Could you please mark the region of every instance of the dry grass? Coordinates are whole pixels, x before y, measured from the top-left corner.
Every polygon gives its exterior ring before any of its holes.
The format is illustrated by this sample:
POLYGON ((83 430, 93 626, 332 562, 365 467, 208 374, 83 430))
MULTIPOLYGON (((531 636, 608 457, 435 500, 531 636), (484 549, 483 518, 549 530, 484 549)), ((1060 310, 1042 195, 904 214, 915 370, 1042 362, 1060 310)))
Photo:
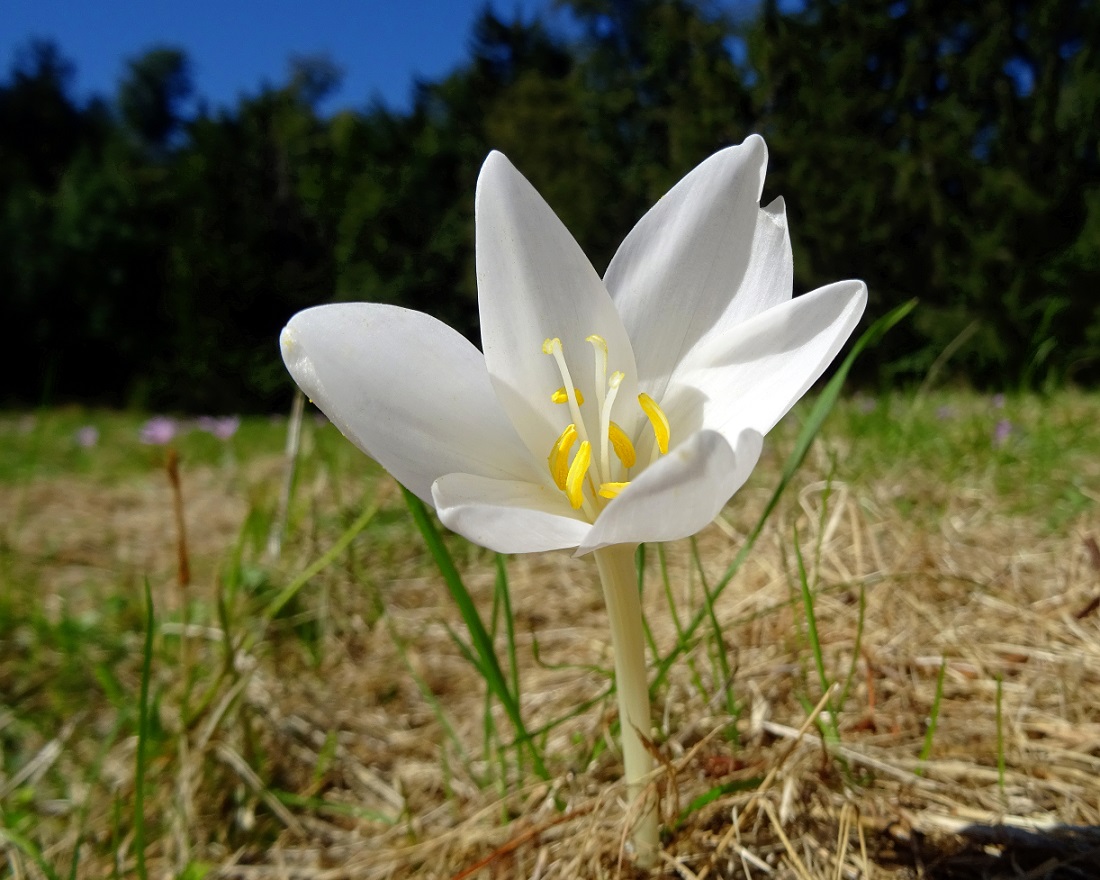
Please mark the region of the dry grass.
MULTIPOLYGON (((653 737, 662 764, 653 781, 667 831, 659 876, 684 878, 1086 878, 1100 876, 1100 524, 1095 500, 1052 518, 1050 503, 1026 503, 1027 486, 1012 486, 1011 462, 943 463, 916 450, 871 462, 861 458, 855 403, 818 445, 717 606, 733 681, 717 681, 710 639, 677 662, 655 702, 653 737), (816 589, 816 617, 825 666, 833 680, 854 675, 845 705, 834 708, 839 740, 826 736, 792 547, 796 531, 816 589), (741 707, 736 718, 725 713, 727 684, 741 707), (920 759, 931 717, 936 725, 926 760, 920 759)), ((545 734, 549 781, 518 770, 512 752, 484 751, 484 685, 446 633, 458 618, 409 527, 388 479, 369 480, 367 499, 380 499, 380 514, 339 560, 310 582, 289 614, 260 632, 254 618, 262 600, 329 547, 357 511, 359 480, 323 467, 307 469, 299 487, 287 553, 278 569, 232 561, 255 577, 254 586, 226 592, 228 550, 249 511, 270 506, 279 486, 279 458, 257 456, 227 479, 222 468, 186 469, 183 476, 194 583, 183 592, 175 582, 175 546, 168 480, 158 471, 108 485, 62 473, 2 489, 5 588, 33 582, 35 595, 11 606, 29 617, 31 602, 48 621, 87 617, 121 591, 132 616, 117 636, 126 653, 110 666, 133 702, 141 660, 136 612, 145 575, 154 589, 160 627, 153 679, 160 727, 151 739, 147 809, 149 876, 315 878, 607 878, 636 876, 626 849, 612 700, 604 700, 545 734)), ((77 877, 133 874, 132 808, 136 737, 110 733, 125 709, 93 688, 84 696, 49 677, 65 665, 44 624, 6 630, 30 645, 0 647, 0 744, 8 774, 0 777, 0 849, 12 877, 65 874, 80 841, 77 877)), ((549 553, 508 561, 525 719, 536 730, 605 692, 611 658, 594 565, 549 553)), ((764 508, 790 431, 775 438, 757 476, 699 541, 701 573, 686 542, 667 548, 672 611, 651 556, 647 570, 646 613, 662 654, 676 644, 675 612, 685 619, 701 604, 702 584, 717 581, 764 508)), ((487 616, 496 578, 492 556, 454 541, 468 586, 487 616)), ((1089 446, 1058 459, 1088 496, 1100 487, 1100 463, 1089 446)), ((1096 425, 1100 402, 1070 395, 1057 419, 1096 425)), ((1042 404, 1024 399, 1017 419, 1042 404)))

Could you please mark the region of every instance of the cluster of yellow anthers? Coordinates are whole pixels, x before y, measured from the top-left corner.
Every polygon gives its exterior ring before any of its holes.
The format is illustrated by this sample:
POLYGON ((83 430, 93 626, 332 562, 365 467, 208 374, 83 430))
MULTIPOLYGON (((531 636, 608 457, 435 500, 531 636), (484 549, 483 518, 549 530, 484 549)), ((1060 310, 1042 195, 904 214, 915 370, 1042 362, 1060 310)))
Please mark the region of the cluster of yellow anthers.
MULTIPOLYGON (((593 463, 593 447, 580 411, 585 399, 580 390, 573 384, 559 337, 547 338, 542 345, 543 352, 554 357, 564 384, 550 396, 554 403, 568 405, 572 421, 555 441, 548 458, 549 469, 556 485, 565 493, 574 509, 583 508, 590 519, 595 519, 597 498, 612 499, 627 486, 626 471, 635 466, 636 454, 633 444, 622 428, 611 419, 611 412, 624 376, 619 370, 607 376, 608 347, 604 337, 593 334, 585 339, 593 346, 595 357, 595 387, 598 393, 596 401, 599 424, 599 459, 593 463), (612 472, 611 457, 612 450, 622 467, 612 472), (592 492, 592 500, 585 496, 586 482, 592 492), (570 456, 579 440, 579 445, 570 462, 570 456)), ((654 431, 655 439, 650 462, 668 451, 670 432, 668 419, 655 400, 645 393, 639 393, 638 402, 654 431)))

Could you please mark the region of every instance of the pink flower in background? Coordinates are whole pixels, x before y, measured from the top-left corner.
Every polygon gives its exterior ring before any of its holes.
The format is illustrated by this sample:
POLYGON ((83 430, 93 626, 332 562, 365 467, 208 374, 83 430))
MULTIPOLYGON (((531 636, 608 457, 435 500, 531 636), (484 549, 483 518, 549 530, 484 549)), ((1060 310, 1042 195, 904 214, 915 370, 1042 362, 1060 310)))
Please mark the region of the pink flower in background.
POLYGON ((1006 400, 1004 393, 998 393, 993 395, 991 401, 993 408, 1000 409, 1004 407, 1006 400))
POLYGON ((99 429, 92 425, 84 425, 77 430, 74 438, 76 443, 79 447, 87 449, 96 446, 99 440, 99 429))
POLYGON ((204 431, 223 441, 227 441, 234 436, 240 426, 241 420, 239 416, 233 414, 232 416, 220 417, 200 416, 197 420, 197 426, 204 431))
POLYGON ((993 445, 997 447, 1004 446, 1014 432, 1014 428, 1012 422, 1007 419, 1002 419, 997 424, 994 430, 993 441, 993 445))
POLYGON ((142 425, 139 434, 140 441, 147 445, 163 445, 168 443, 177 435, 179 428, 177 421, 173 418, 162 416, 154 416, 142 425))

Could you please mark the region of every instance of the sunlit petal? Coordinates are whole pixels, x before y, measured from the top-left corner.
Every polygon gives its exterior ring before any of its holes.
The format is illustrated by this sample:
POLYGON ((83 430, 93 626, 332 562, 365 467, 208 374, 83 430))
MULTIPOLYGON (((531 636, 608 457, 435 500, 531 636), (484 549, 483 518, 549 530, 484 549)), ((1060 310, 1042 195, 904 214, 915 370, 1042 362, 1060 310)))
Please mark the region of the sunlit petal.
POLYGON ((561 493, 543 486, 519 481, 505 481, 455 472, 441 478, 434 484, 432 494, 440 519, 447 527, 475 543, 500 553, 522 553, 576 547, 591 527, 585 520, 573 511, 561 493))
MULTIPOLYGON (((607 340, 610 356, 608 371, 622 370, 629 378, 637 375, 630 341, 608 292, 578 244, 539 194, 502 154, 494 152, 486 159, 478 181, 476 200, 476 259, 481 330, 486 364, 501 402, 531 452, 545 455, 548 434, 556 437, 571 419, 566 407, 554 405, 552 396, 563 384, 554 360, 542 352, 543 340, 559 338, 570 373, 587 398, 592 374, 592 352, 586 338, 595 333, 607 340)), ((635 393, 632 377, 622 393, 635 393)))
POLYGON ((765 435, 818 378, 839 351, 860 319, 866 303, 866 286, 859 280, 837 282, 799 297, 756 316, 696 350, 680 370, 665 402, 666 410, 676 430, 690 432, 701 429, 717 430, 730 437, 749 427, 765 435))
POLYGON ((580 555, 613 544, 676 540, 694 534, 710 523, 728 500, 747 480, 759 458, 762 446, 762 436, 751 429, 738 435, 733 446, 718 432, 700 431, 658 461, 627 486, 603 511, 577 551, 580 555))
POLYGON ((281 342, 285 364, 301 388, 343 433, 422 500, 431 503, 431 484, 444 473, 467 472, 502 479, 540 480, 543 469, 535 465, 495 397, 481 354, 472 344, 448 326, 423 314, 389 305, 346 303, 312 308, 295 315, 283 332, 281 342))
POLYGON ((634 344, 642 388, 659 399, 676 366, 698 343, 791 297, 793 276, 791 251, 782 199, 761 210, 759 203, 767 161, 767 148, 759 136, 751 136, 742 144, 714 154, 686 176, 641 219, 621 245, 605 274, 605 281, 634 344))

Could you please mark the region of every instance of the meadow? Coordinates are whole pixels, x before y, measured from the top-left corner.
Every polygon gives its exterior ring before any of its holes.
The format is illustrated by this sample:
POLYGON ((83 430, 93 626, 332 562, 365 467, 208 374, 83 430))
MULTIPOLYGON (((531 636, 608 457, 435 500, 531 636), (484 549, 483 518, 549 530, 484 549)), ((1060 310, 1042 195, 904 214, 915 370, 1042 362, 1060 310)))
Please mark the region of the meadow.
MULTIPOLYGON (((286 454, 287 418, 248 418, 221 436, 186 419, 171 438, 151 433, 144 415, 64 409, 0 415, 0 877, 563 878, 634 877, 625 843, 607 622, 592 561, 562 553, 499 558, 413 516, 399 487, 322 419, 307 411, 293 470, 286 454), (459 596, 476 609, 523 724, 518 727, 487 683, 487 661, 459 596)), ((1098 877, 1100 849, 1100 396, 1079 391, 999 395, 943 389, 841 399, 777 500, 773 496, 813 401, 803 401, 769 437, 760 466, 717 521, 693 540, 641 549, 654 704, 653 727, 664 833, 663 877, 714 878, 1098 877)))

